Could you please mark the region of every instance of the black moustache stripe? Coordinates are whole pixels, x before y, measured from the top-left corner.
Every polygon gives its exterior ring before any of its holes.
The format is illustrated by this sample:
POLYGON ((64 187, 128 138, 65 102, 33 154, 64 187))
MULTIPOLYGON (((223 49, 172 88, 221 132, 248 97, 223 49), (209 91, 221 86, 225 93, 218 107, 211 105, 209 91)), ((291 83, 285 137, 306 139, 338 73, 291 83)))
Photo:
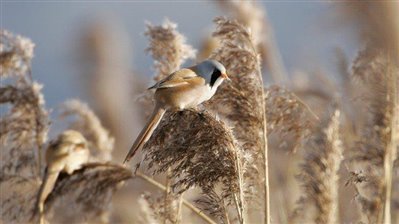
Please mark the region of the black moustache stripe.
POLYGON ((210 85, 212 88, 218 78, 221 76, 221 72, 217 69, 215 69, 212 74, 211 76, 210 85))

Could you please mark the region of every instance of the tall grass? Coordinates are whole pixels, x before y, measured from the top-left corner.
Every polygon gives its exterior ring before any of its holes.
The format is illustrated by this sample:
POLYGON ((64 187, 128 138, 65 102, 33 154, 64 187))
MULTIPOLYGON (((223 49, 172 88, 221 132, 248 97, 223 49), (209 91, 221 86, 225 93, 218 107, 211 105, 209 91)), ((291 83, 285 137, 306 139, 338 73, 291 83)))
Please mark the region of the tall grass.
POLYGON ((0 65, 1 71, 0 102, 2 111, 0 120, 1 166, 0 181, 1 223, 38 223, 40 218, 34 202, 39 192, 46 166, 43 155, 53 137, 62 131, 58 126, 78 131, 87 139, 90 152, 89 162, 71 174, 61 173, 44 204, 44 219, 51 223, 222 223, 230 224, 275 223, 397 223, 399 219, 399 175, 398 171, 399 111, 399 72, 398 68, 399 32, 397 3, 358 2, 338 3, 337 14, 360 27, 356 32, 362 47, 351 61, 339 50, 336 81, 321 72, 304 71, 310 78, 306 80, 291 73, 290 81, 278 51, 267 12, 255 2, 239 2, 219 1, 220 8, 230 16, 215 18, 213 34, 205 39, 213 42, 204 49, 195 49, 178 29, 177 24, 167 19, 161 26, 147 23, 144 34, 148 39, 147 53, 154 59, 153 79, 157 81, 188 64, 208 57, 220 61, 226 68, 231 81, 222 84, 213 98, 197 108, 167 112, 152 136, 135 159, 133 167, 124 167, 116 157, 133 141, 134 132, 120 126, 129 122, 138 129, 152 108, 152 91, 147 91, 131 97, 129 91, 142 88, 143 78, 132 76, 133 88, 126 84, 129 67, 122 39, 110 40, 101 24, 97 24, 86 40, 92 44, 86 51, 95 68, 90 71, 102 82, 86 86, 95 98, 95 111, 86 103, 76 100, 68 100, 55 109, 46 107, 41 85, 34 80, 35 74, 31 74, 34 45, 30 39, 2 30, 0 34, 0 65), (140 99, 138 104, 129 103, 130 98, 140 99), (120 90, 113 92, 112 88, 120 84, 120 90), (49 111, 54 111, 54 116, 49 116, 49 111), (355 203, 360 209, 353 209, 355 203), (122 103, 114 103, 119 98, 122 103), (136 110, 133 116, 127 115, 136 110))

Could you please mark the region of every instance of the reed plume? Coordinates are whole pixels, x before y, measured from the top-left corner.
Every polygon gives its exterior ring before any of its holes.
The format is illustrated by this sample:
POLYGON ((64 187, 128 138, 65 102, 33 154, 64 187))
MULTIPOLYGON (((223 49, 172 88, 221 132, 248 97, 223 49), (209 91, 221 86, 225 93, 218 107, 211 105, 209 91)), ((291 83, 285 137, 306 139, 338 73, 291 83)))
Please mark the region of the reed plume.
MULTIPOLYGON (((219 195, 215 189, 211 188, 207 189, 205 189, 202 193, 207 196, 204 196, 201 197, 194 202, 201 207, 203 211, 205 211, 211 215, 217 217, 220 223, 226 224, 230 224, 232 221, 230 220, 235 220, 235 218, 230 216, 229 210, 229 206, 228 206, 230 202, 224 197, 219 195)), ((239 223, 243 223, 244 221, 240 216, 240 214, 238 214, 237 220, 239 223)))
MULTIPOLYGON (((27 223, 32 221, 31 217, 36 218, 35 203, 40 184, 38 180, 41 175, 42 168, 40 163, 41 151, 46 141, 49 123, 48 114, 44 106, 44 98, 41 92, 42 85, 30 80, 33 79, 28 75, 33 54, 33 44, 29 40, 19 36, 14 36, 6 31, 1 31, 1 53, 12 52, 12 57, 1 61, 2 71, 2 78, 13 78, 17 80, 10 80, 7 85, 0 87, 0 104, 10 104, 9 111, 2 116, 0 122, 1 130, 2 168, 0 186, 6 190, 2 191, 1 204, 3 213, 2 220, 8 222, 27 223)), ((67 198, 78 207, 80 206, 81 217, 94 217, 108 210, 112 190, 124 180, 132 176, 130 171, 115 165, 94 164, 86 166, 86 168, 70 176, 64 174, 64 179, 58 180, 55 188, 46 204, 50 211, 54 210, 53 202, 58 200, 58 205, 63 204, 67 198)), ((72 124, 73 127, 82 131, 90 141, 94 160, 107 161, 111 160, 111 152, 113 148, 113 139, 102 126, 99 120, 91 110, 84 104, 77 101, 68 101, 64 108, 63 115, 78 115, 78 120, 72 124)), ((65 210, 57 213, 55 218, 49 220, 79 220, 75 213, 69 214, 65 210)))
POLYGON ((188 59, 191 59, 195 57, 196 51, 191 46, 186 43, 186 38, 181 34, 177 30, 177 24, 173 23, 169 20, 165 20, 163 24, 159 26, 155 26, 148 23, 147 28, 145 34, 149 39, 149 46, 147 50, 150 54, 154 60, 154 65, 157 75, 153 78, 157 81, 161 80, 173 72, 178 70, 183 63, 188 59))
POLYGON ((94 220, 105 223, 109 221, 110 214, 109 213, 113 191, 126 180, 132 177, 131 171, 121 166, 108 163, 112 158, 111 154, 114 147, 114 139, 102 125, 99 119, 87 105, 78 100, 69 100, 62 105, 61 116, 75 116, 77 120, 72 120, 69 127, 80 131, 86 138, 89 144, 90 156, 89 160, 96 163, 90 163, 85 165, 80 169, 70 175, 61 173, 56 182, 54 188, 44 203, 46 218, 54 222, 65 222, 69 221, 78 222, 88 219, 94 220), (73 211, 64 206, 74 205, 73 211), (66 210, 71 212, 65 212, 66 210))
MULTIPOLYGON (((233 132, 235 137, 246 151, 251 153, 253 164, 243 169, 246 170, 245 178, 250 178, 254 181, 258 182, 257 176, 259 172, 255 164, 260 162, 261 152, 260 150, 262 143, 261 137, 259 131, 262 127, 262 117, 261 108, 257 107, 261 104, 261 94, 262 84, 256 74, 258 66, 258 56, 250 44, 250 36, 245 27, 236 22, 222 18, 219 18, 214 21, 218 25, 213 35, 217 37, 222 41, 220 47, 215 51, 211 57, 221 62, 226 68, 230 78, 232 81, 220 86, 217 92, 210 101, 208 106, 229 122, 234 127, 233 132)), ((246 192, 248 196, 257 194, 255 192, 246 192)), ((252 186, 259 184, 252 182, 252 186)))
MULTIPOLYGON (((170 21, 167 18, 162 25, 153 25, 147 22, 147 29, 145 33, 149 40, 149 46, 146 50, 152 57, 154 61, 154 68, 156 72, 154 79, 155 81, 159 81, 175 71, 179 70, 182 65, 186 60, 195 58, 196 50, 190 45, 186 43, 186 39, 177 29, 177 24, 170 21)), ((147 111, 151 111, 150 107, 152 101, 153 93, 148 91, 139 98, 139 102, 143 108, 147 108, 145 115, 147 118, 150 114, 147 111)))
POLYGON ((52 192, 46 201, 46 212, 50 220, 57 222, 70 222, 79 223, 85 220, 96 220, 96 222, 109 222, 106 212, 109 211, 112 194, 122 183, 132 177, 132 173, 123 166, 103 163, 89 163, 79 170, 74 172, 73 175, 61 175, 58 180, 52 192), (72 210, 70 209, 70 205, 74 205, 72 210))
POLYGON ((25 177, 17 175, 2 174, 0 181, 0 198, 1 208, 0 206, 1 221, 7 223, 29 223, 35 208, 35 203, 37 195, 40 185, 38 179, 25 177))
POLYGON ((1 61, 0 66, 0 76, 3 78, 7 77, 16 76, 23 77, 29 73, 31 65, 31 61, 34 56, 33 51, 35 45, 29 38, 23 37, 19 35, 15 35, 10 32, 6 30, 0 29, 0 57, 1 61))
MULTIPOLYGON (((247 27, 234 20, 230 20, 225 18, 216 18, 214 21, 217 27, 213 35, 220 40, 220 47, 214 51, 211 58, 218 60, 225 66, 232 81, 221 86, 215 95, 208 104, 209 108, 215 111, 235 127, 233 133, 246 155, 240 158, 242 164, 243 178, 246 187, 243 191, 246 198, 259 199, 259 196, 253 197, 261 192, 265 194, 264 200, 268 203, 268 199, 267 141, 266 115, 264 101, 265 97, 264 92, 262 76, 260 69, 260 58, 254 45, 252 37, 247 27), (262 171, 257 168, 262 166, 265 176, 261 178, 262 171), (245 160, 245 158, 250 158, 250 162, 245 160), (264 187, 261 187, 262 182, 264 187)), ((265 212, 266 219, 270 218, 269 212, 265 212)), ((265 210, 269 211, 269 207, 266 202, 265 210)), ((243 212, 248 215, 249 210, 243 212)))
MULTIPOLYGON (((189 161, 184 165, 179 163, 192 156, 195 151, 179 152, 183 154, 175 154, 171 149, 167 150, 169 147, 158 143, 150 143, 152 137, 142 150, 146 152, 145 160, 150 162, 149 167, 153 167, 154 164, 157 164, 156 173, 166 172, 166 190, 164 200, 160 209, 163 212, 157 212, 162 216, 165 221, 176 222, 180 219, 178 206, 176 206, 177 198, 183 196, 179 195, 193 185, 200 186, 206 182, 205 178, 202 182, 199 181, 201 177, 205 177, 204 174, 200 177, 195 177, 195 172, 199 167, 193 161, 189 161), (184 179, 176 175, 185 169, 190 170, 184 179), (157 144, 156 148, 153 147, 149 152, 145 150, 148 144, 157 144), (172 161, 168 161, 168 155, 162 154, 165 152, 170 153, 172 161), (181 188, 177 194, 169 189, 181 188), (174 170, 174 166, 184 166, 174 170), (175 182, 177 177, 179 181, 175 182)), ((186 44, 185 37, 177 31, 177 25, 167 20, 160 26, 155 26, 148 24, 145 35, 149 38, 150 42, 149 46, 147 50, 155 60, 154 65, 156 72, 155 80, 159 80, 179 69, 182 64, 188 59, 194 57, 196 52, 191 46, 186 44)), ((157 131, 161 130, 162 124, 168 123, 176 125, 177 120, 185 120, 184 125, 190 124, 190 118, 199 120, 194 116, 196 112, 189 117, 185 119, 181 113, 174 115, 172 111, 165 114, 162 122, 157 128, 153 136, 161 135, 161 139, 165 137, 165 133, 157 131)), ((178 144, 191 145, 181 142, 188 133, 181 132, 174 142, 174 138, 168 139, 177 145, 178 144)), ((191 139, 189 143, 193 143, 194 146, 190 147, 191 150, 202 148, 199 144, 200 138, 191 139), (198 141, 198 143, 190 142, 192 141, 198 141)), ((208 177, 216 179, 208 183, 210 187, 216 181, 220 181, 216 173, 210 173, 208 177)), ((144 98, 150 99, 150 94, 148 91, 144 98)), ((202 127, 197 127, 197 132, 202 127)))
MULTIPOLYGON (((196 186, 200 188, 207 199, 211 200, 208 206, 212 205, 216 207, 219 203, 211 199, 220 198, 228 202, 237 201, 240 199, 234 197, 237 192, 238 176, 236 163, 237 153, 235 140, 230 130, 223 122, 216 119, 208 112, 203 112, 196 110, 187 110, 180 112, 167 112, 148 143, 145 145, 143 150, 146 154, 144 159, 148 164, 149 168, 153 169, 154 174, 166 172, 169 170, 168 174, 172 189, 178 193, 182 193, 191 187, 196 186), (219 188, 215 187, 218 185, 222 186, 219 188)), ((171 34, 176 35, 176 31, 171 32, 172 27, 168 21, 162 26, 156 27, 148 26, 147 36, 150 38, 150 45, 149 49, 155 61, 155 67, 158 72, 156 79, 157 80, 179 68, 181 64, 170 67, 170 60, 181 62, 194 52, 191 47, 174 46, 177 44, 181 45, 185 43, 174 41, 177 39, 182 39, 182 37, 175 38, 170 38, 171 34), (187 49, 183 59, 171 59, 171 57, 182 57, 183 54, 171 54, 171 52, 182 51, 178 49, 187 49), (172 50, 159 49, 159 46, 167 46, 172 47, 172 50), (166 39, 169 43, 165 43, 166 39)), ((211 213, 225 221, 225 212, 218 212, 211 213)))
POLYGON ((48 113, 44 106, 45 104, 44 98, 41 92, 42 85, 36 82, 30 80, 28 74, 33 56, 33 50, 34 44, 28 39, 11 33, 5 30, 1 30, 0 35, 1 40, 0 47, 0 54, 12 54, 9 58, 1 61, 1 75, 2 79, 15 77, 17 80, 10 80, 9 84, 0 86, 0 104, 7 104, 11 105, 7 113, 2 114, 0 121, 0 138, 2 146, 2 173, 6 173, 12 175, 16 174, 27 177, 29 176, 40 175, 41 165, 41 150, 47 138, 48 126, 49 124, 48 113))
MULTIPOLYGON (((145 33, 149 40, 149 45, 146 50, 152 57, 154 61, 154 68, 156 72, 153 80, 157 81, 161 80, 179 69, 186 60, 195 57, 196 51, 191 46, 186 43, 186 38, 177 29, 177 24, 174 23, 166 19, 162 25, 152 25, 147 22, 147 29, 145 33)), ((154 198, 147 195, 147 202, 153 205, 153 212, 158 216, 158 220, 163 220, 164 223, 169 222, 173 223, 180 219, 178 216, 178 210, 176 204, 178 196, 173 192, 171 191, 172 171, 169 169, 164 171, 166 174, 165 192, 163 198, 159 197, 154 198), (153 201, 159 201, 158 206, 153 201)), ((152 97, 153 93, 148 90, 144 96, 147 105, 152 97)), ((164 119, 169 115, 165 114, 164 119)))
POLYGON ((357 26, 356 33, 361 43, 368 42, 375 47, 384 49, 388 51, 397 45, 397 36, 396 32, 397 26, 397 21, 394 19, 397 15, 397 10, 393 3, 389 1, 388 2, 362 1, 349 1, 338 5, 341 13, 339 18, 349 21, 349 25, 353 24, 357 26))
POLYGON ((62 105, 61 117, 72 116, 76 116, 76 120, 70 123, 70 128, 80 131, 85 137, 88 141, 90 145, 89 146, 91 158, 90 161, 99 161, 104 162, 112 160, 112 153, 114 146, 114 138, 110 134, 108 130, 104 128, 99 119, 94 113, 88 106, 88 105, 76 99, 67 101, 62 105))
POLYGON ((145 146, 146 155, 145 159, 148 163, 149 168, 154 169, 153 173, 165 172, 168 168, 172 169, 173 178, 177 181, 171 186, 181 193, 193 186, 198 186, 202 188, 211 188, 219 182, 230 189, 226 189, 226 193, 230 190, 234 193, 236 186, 236 173, 234 161, 234 154, 233 150, 234 140, 229 128, 222 122, 217 120, 208 112, 199 112, 195 110, 187 110, 179 112, 171 112, 160 124, 153 135, 145 146))
POLYGON ((288 79, 283 62, 274 37, 273 29, 267 17, 267 12, 265 8, 260 5, 257 1, 240 1, 222 0, 218 0, 219 8, 229 14, 235 19, 249 29, 248 31, 251 35, 253 43, 262 59, 260 63, 264 63, 275 83, 281 84, 287 82, 288 79))
MULTIPOLYGON (((362 87, 362 105, 358 105, 366 112, 363 120, 359 125, 362 131, 358 140, 353 147, 353 154, 350 160, 353 164, 355 173, 359 174, 359 171, 363 171, 361 174, 365 181, 356 183, 358 193, 357 197, 362 208, 362 213, 369 222, 382 222, 384 215, 384 207, 386 203, 391 203, 385 201, 385 196, 387 185, 387 178, 384 174, 390 176, 388 179, 393 178, 393 172, 386 173, 385 166, 388 158, 386 154, 398 149, 390 149, 392 142, 396 140, 392 133, 397 127, 394 121, 397 108, 394 101, 397 95, 397 89, 391 87, 398 85, 397 72, 397 65, 393 63, 387 52, 372 45, 368 45, 364 50, 360 51, 353 65, 353 79, 362 87)), ((394 161, 391 161, 392 165, 394 161)))
POLYGON ((297 148, 300 147, 303 140, 308 138, 310 134, 311 128, 315 120, 319 119, 308 106, 297 96, 292 92, 276 85, 266 88, 266 110, 268 121, 268 134, 270 135, 274 133, 278 135, 279 147, 288 147, 290 151, 296 151, 297 148))
POLYGON ((40 153, 46 140, 49 122, 47 112, 44 106, 44 100, 41 91, 42 86, 36 82, 30 83, 26 80, 20 80, 14 85, 9 85, 0 87, 0 101, 2 104, 9 103, 12 105, 8 113, 4 114, 0 119, 2 152, 2 172, 10 174, 16 174, 26 176, 40 175, 40 153))
MULTIPOLYGON (((232 202, 235 199, 233 194, 237 192, 237 183, 238 185, 235 157, 234 138, 229 128, 221 121, 216 120, 209 112, 201 112, 194 110, 187 110, 179 112, 168 112, 168 116, 163 119, 150 139, 145 145, 144 148, 146 154, 144 159, 147 163, 148 168, 152 170, 154 174, 163 173, 170 169, 171 178, 170 178, 172 190, 179 194, 193 187, 199 187, 206 196, 218 197, 226 201, 232 202), (221 186, 216 193, 216 186, 221 186)), ((224 213, 214 212, 212 214, 219 218, 224 217, 224 213)), ((215 206, 215 203, 208 204, 215 206)))
POLYGON ((199 51, 196 59, 198 60, 196 61, 202 61, 207 59, 211 55, 213 51, 219 47, 219 42, 216 37, 213 37, 212 35, 206 34, 208 35, 205 35, 200 44, 199 51))
POLYGON ((114 159, 120 159, 125 154, 124 149, 130 147, 131 142, 131 133, 138 130, 141 118, 135 103, 132 99, 132 95, 142 91, 144 88, 144 83, 142 77, 131 67, 132 55, 134 51, 126 29, 117 19, 107 16, 107 18, 97 19, 84 26, 79 45, 79 58, 82 59, 79 64, 83 71, 81 77, 86 87, 88 87, 83 89, 90 95, 90 103, 103 124, 115 138, 115 150, 113 153, 114 159))
POLYGON ((154 196, 153 196, 148 192, 146 192, 141 194, 138 200, 138 203, 140 207, 141 212, 141 216, 139 217, 139 221, 142 223, 155 223, 153 224, 161 223, 162 218, 159 218, 159 216, 157 212, 159 209, 157 205, 159 204, 155 203, 154 202, 154 196))
POLYGON ((49 121, 48 117, 48 113, 44 106, 45 102, 41 92, 42 86, 36 82, 32 81, 29 75, 31 61, 33 57, 33 50, 34 44, 28 39, 11 33, 5 30, 1 30, 0 34, 1 76, 2 81, 8 84, 0 86, 0 103, 5 111, 1 114, 0 123, 1 165, 1 173, 0 173, 2 220, 6 222, 28 222, 33 212, 35 198, 39 185, 37 178, 41 176, 41 151, 47 138, 49 121))
MULTIPOLYGON (((85 55, 85 73, 95 74, 96 82, 88 82, 95 110, 77 100, 68 101, 60 107, 63 124, 82 133, 88 140, 91 154, 90 163, 71 174, 61 174, 52 192, 44 204, 46 217, 50 223, 110 223, 140 222, 145 223, 210 223, 240 224, 277 222, 286 223, 398 223, 399 211, 398 145, 399 141, 399 2, 350 1, 337 3, 341 9, 339 29, 346 24, 357 34, 361 49, 351 65, 344 55, 352 48, 344 48, 337 54, 339 59, 337 70, 330 70, 330 61, 321 69, 321 64, 313 63, 320 71, 310 72, 301 67, 289 69, 297 74, 306 74, 306 79, 296 76, 288 83, 267 13, 260 3, 255 1, 216 1, 224 13, 234 19, 215 18, 216 28, 197 58, 195 50, 178 30, 176 24, 167 20, 161 25, 146 24, 145 35, 149 40, 147 51, 154 59, 154 79, 157 81, 178 70, 188 61, 201 61, 209 57, 224 64, 232 81, 223 83, 211 100, 196 108, 182 111, 168 111, 148 142, 143 146, 141 159, 134 174, 127 168, 111 163, 117 149, 126 150, 125 146, 134 136, 133 130, 140 128, 138 117, 130 116, 132 84, 128 78, 130 61, 129 42, 120 30, 96 24, 89 29, 79 55, 85 55), (289 86, 264 86, 261 64, 266 79, 289 86), (127 181, 134 180, 115 197, 115 191, 127 181), (354 195, 360 211, 353 210, 350 196, 354 195), (343 178, 354 187, 341 188, 343 178), (269 191, 269 160, 271 167, 271 197, 269 191), (268 159, 268 148, 275 150, 268 159), (297 173, 298 186, 292 183, 297 173), (338 171, 344 158, 344 169, 338 171), (330 111, 332 103, 337 110, 330 111)), ((50 120, 45 104, 41 84, 34 81, 31 72, 34 44, 27 38, 0 29, 0 143, 1 159, 0 183, 1 223, 27 223, 38 220, 34 203, 39 190, 41 173, 44 169, 39 156, 47 144, 50 120)), ((152 108, 152 91, 147 91, 139 97, 142 119, 152 108)), ((50 130, 50 137, 61 130, 56 126, 50 130)), ((290 50, 290 60, 296 52, 290 50)), ((115 22, 110 27, 119 27, 115 22)), ((143 84, 136 89, 145 89, 143 84)), ((52 121, 58 123, 59 116, 52 121)))
POLYGON ((354 152, 351 160, 352 172, 363 180, 355 183, 357 194, 357 198, 360 203, 363 220, 380 223, 391 223, 392 215, 391 209, 392 199, 396 189, 392 187, 397 177, 395 163, 397 159, 398 143, 396 135, 398 115, 398 69, 398 29, 397 18, 398 12, 396 2, 382 2, 352 1, 342 5, 343 18, 349 18, 358 26, 357 35, 360 41, 364 46, 354 62, 352 73, 357 88, 361 88, 360 95, 362 100, 360 105, 356 105, 356 110, 362 107, 363 115, 356 123, 359 130, 358 138, 353 145, 354 152))
POLYGON ((342 144, 340 137, 340 111, 336 110, 328 121, 326 126, 323 122, 313 131, 312 135, 304 145, 305 151, 304 160, 301 166, 301 171, 298 178, 302 185, 304 195, 298 201, 298 205, 293 214, 294 222, 330 223, 331 224, 339 222, 338 217, 338 183, 339 177, 338 172, 343 157, 342 156, 343 151, 342 144))
POLYGON ((165 194, 152 194, 149 192, 144 192, 139 199, 139 203, 144 212, 146 213, 143 218, 147 219, 146 223, 150 222, 151 223, 164 223, 165 219, 172 223, 178 223, 178 213, 173 211, 177 209, 179 200, 178 199, 179 195, 167 193, 165 194))

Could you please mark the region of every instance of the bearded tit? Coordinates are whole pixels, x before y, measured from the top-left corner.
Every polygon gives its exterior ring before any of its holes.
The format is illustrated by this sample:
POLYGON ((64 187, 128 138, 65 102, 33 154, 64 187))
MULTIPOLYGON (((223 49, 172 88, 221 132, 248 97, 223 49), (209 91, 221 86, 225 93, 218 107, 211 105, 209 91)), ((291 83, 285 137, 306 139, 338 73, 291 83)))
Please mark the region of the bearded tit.
POLYGON ((76 170, 80 169, 82 165, 88 162, 89 157, 89 153, 88 144, 86 140, 82 134, 76 131, 72 130, 67 130, 60 134, 57 139, 51 142, 50 143, 47 149, 45 158, 47 166, 40 189, 37 200, 37 208, 40 215, 40 223, 44 223, 44 203, 49 194, 51 193, 55 185, 56 181, 58 177, 61 172, 65 172, 70 175, 76 170))
POLYGON ((229 79, 226 73, 226 69, 222 64, 215 60, 205 60, 197 65, 179 70, 171 74, 167 77, 149 88, 150 89, 155 89, 155 108, 149 120, 141 132, 136 139, 125 159, 124 163, 128 162, 135 154, 149 139, 161 120, 167 110, 181 110, 194 107, 210 99, 215 93, 217 89, 225 79, 229 79))

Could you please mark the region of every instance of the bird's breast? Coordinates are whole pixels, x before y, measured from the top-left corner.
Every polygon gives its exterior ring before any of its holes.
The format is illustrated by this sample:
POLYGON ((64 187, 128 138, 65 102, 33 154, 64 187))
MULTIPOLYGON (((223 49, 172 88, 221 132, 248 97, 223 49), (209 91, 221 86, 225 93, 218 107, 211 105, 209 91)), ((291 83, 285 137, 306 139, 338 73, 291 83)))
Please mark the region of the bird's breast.
POLYGON ((69 174, 71 174, 76 170, 80 169, 81 168, 83 164, 87 163, 89 159, 89 151, 87 150, 81 150, 76 152, 70 153, 70 154, 67 159, 64 170, 65 171, 69 174))
POLYGON ((155 96, 156 101, 160 104, 166 108, 180 109, 180 110, 194 107, 210 99, 214 95, 215 91, 208 85, 202 85, 192 86, 188 85, 186 86, 182 86, 173 88, 157 89, 155 96))

